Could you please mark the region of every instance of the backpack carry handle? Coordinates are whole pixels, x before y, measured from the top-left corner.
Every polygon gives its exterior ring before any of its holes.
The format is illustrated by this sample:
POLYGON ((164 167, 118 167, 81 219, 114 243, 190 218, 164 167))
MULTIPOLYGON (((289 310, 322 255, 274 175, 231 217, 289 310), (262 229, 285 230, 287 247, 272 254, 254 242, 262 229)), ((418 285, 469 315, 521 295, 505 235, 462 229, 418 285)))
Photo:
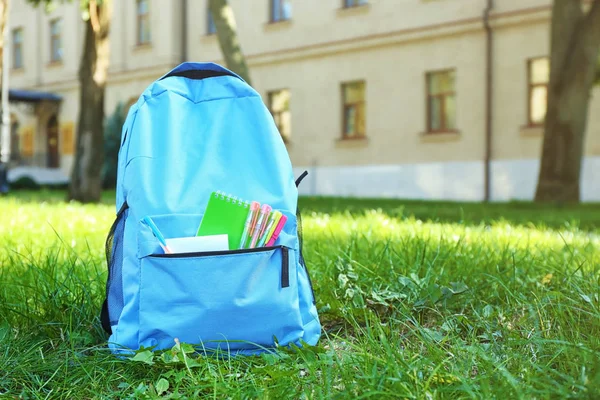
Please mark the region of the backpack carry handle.
POLYGON ((308 171, 305 170, 295 181, 296 188, 297 186, 298 188, 300 184, 308 174, 308 171))
POLYGON ((241 77, 228 69, 213 63, 204 63, 184 62, 160 78, 159 81, 169 77, 184 77, 197 80, 213 77, 224 76, 229 76, 236 77, 243 81, 241 77))

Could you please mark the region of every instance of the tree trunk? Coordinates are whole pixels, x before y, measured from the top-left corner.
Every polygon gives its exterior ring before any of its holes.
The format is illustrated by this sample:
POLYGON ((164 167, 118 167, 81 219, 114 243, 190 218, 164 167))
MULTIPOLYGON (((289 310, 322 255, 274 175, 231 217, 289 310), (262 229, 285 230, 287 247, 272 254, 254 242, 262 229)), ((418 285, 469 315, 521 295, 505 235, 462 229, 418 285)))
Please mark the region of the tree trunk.
POLYGON ((233 11, 226 0, 209 0, 209 6, 216 29, 221 51, 225 60, 226 67, 240 76, 251 86, 251 82, 249 72, 245 59, 241 49, 236 29, 237 29, 233 11))
POLYGON ((548 91, 548 103, 544 129, 544 135, 540 171, 535 200, 542 202, 578 202, 580 198, 580 183, 581 167, 590 96, 595 76, 596 63, 600 49, 600 0, 594 0, 588 13, 584 13, 579 0, 554 0, 551 28, 551 67, 548 91))
POLYGON ((3 61, 3 52, 5 47, 7 48, 10 46, 4 42, 4 37, 1 33, 3 34, 7 18, 9 0, 0 0, 0 76, 2 76, 3 61))
POLYGON ((101 173, 103 161, 103 133, 104 111, 104 97, 109 61, 109 44, 108 37, 112 6, 112 0, 103 0, 101 5, 97 5, 95 0, 90 0, 89 5, 90 16, 86 23, 86 32, 79 72, 80 90, 80 106, 77 133, 75 160, 71 175, 68 199, 84 202, 97 202, 101 199, 102 185, 101 173))

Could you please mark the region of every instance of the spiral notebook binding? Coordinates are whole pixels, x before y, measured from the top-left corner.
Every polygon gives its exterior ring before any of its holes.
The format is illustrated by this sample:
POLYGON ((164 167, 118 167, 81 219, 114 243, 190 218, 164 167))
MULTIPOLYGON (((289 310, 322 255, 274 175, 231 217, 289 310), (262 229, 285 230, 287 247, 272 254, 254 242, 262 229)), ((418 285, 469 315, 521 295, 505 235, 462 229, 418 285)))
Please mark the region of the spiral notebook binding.
POLYGON ((232 194, 228 194, 222 191, 216 191, 215 194, 216 197, 231 203, 236 204, 236 203, 241 206, 248 208, 250 204, 250 202, 237 197, 238 196, 233 196, 232 194))

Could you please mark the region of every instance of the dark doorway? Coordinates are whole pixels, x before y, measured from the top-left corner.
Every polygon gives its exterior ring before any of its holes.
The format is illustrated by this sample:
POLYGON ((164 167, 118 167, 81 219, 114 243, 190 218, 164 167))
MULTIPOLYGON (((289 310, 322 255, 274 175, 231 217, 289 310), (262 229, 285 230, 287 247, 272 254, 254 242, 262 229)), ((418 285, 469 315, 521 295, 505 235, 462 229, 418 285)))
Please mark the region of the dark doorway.
POLYGON ((56 115, 53 115, 49 120, 47 126, 47 168, 59 168, 59 148, 58 146, 59 142, 58 121, 56 115))
POLYGON ((20 147, 19 126, 19 122, 13 118, 11 122, 10 128, 11 140, 11 148, 10 161, 20 161, 20 147))

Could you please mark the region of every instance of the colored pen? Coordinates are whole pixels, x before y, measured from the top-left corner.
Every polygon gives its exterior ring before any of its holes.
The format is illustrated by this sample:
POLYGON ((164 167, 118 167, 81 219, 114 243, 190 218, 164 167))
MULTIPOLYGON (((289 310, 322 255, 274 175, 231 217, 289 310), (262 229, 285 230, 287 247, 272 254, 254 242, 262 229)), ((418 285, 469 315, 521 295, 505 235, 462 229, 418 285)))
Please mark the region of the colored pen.
POLYGON ((245 222, 244 228, 241 240, 239 245, 239 249, 245 248, 246 243, 250 232, 251 232, 253 224, 260 208, 260 203, 253 201, 250 206, 247 218, 245 222))
POLYGON ((265 227, 267 220, 268 216, 272 209, 268 204, 263 204, 260 211, 257 222, 252 235, 252 239, 249 248, 253 248, 255 247, 259 237, 262 233, 265 227))
POLYGON ((270 232, 271 232, 278 221, 281 215, 280 211, 275 211, 270 214, 268 222, 258 242, 257 247, 263 247, 267 241, 268 238, 270 238, 270 232))
POLYGON ((167 255, 168 254, 172 254, 172 251, 168 246, 163 235, 150 217, 146 216, 142 220, 152 231, 154 235, 159 241, 161 246, 167 255))
POLYGON ((287 217, 284 215, 282 215, 280 220, 273 234, 270 239, 267 243, 267 247, 274 245, 274 244, 277 239, 287 220, 287 217))
POLYGON ((248 248, 255 229, 260 213, 260 202, 259 205, 259 209, 258 211, 254 213, 252 221, 249 229, 247 241, 244 244, 244 248, 248 248))

